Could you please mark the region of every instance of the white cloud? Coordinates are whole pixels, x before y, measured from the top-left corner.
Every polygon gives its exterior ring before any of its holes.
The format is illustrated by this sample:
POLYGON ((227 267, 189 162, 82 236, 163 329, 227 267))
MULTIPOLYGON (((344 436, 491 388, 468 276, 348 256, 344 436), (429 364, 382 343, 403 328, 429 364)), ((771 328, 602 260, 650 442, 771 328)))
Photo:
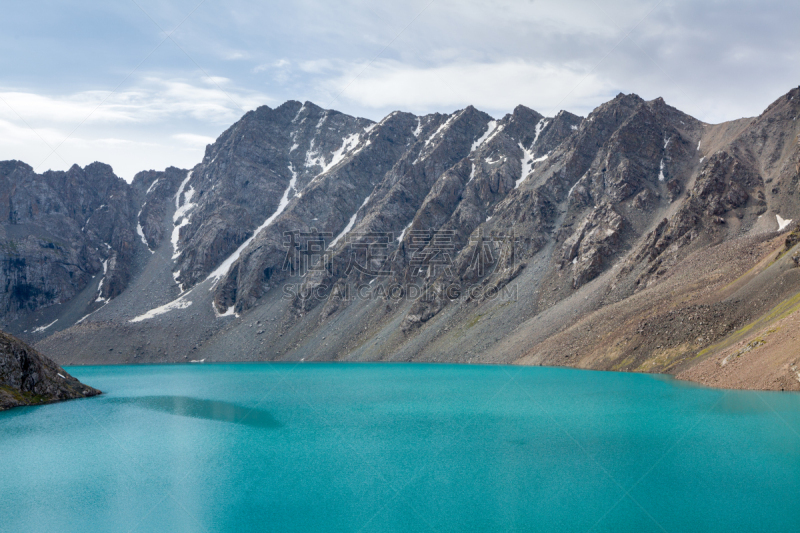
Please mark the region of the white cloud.
POLYGON ((338 69, 341 62, 328 59, 317 59, 313 60, 300 61, 299 66, 300 70, 309 74, 318 74, 338 69))
POLYGON ((238 50, 233 50, 235 51, 230 51, 224 54, 223 53, 223 58, 230 61, 248 59, 250 55, 246 52, 238 50))
MULTIPOLYGON (((24 117, 24 122, 0 101, 0 158, 17 158, 36 165, 69 135, 56 156, 48 157, 40 170, 99 160, 109 162, 129 180, 137 170, 169 165, 192 166, 201 159, 204 145, 250 109, 263 104, 274 106, 287 99, 307 100, 348 113, 379 120, 391 110, 401 109, 419 113, 446 112, 472 104, 498 117, 522 103, 550 116, 562 108, 583 115, 620 91, 650 99, 662 95, 668 103, 709 123, 760 113, 773 100, 796 84, 800 71, 796 25, 800 4, 783 0, 729 0, 723 3, 686 0, 570 0, 563 2, 509 0, 412 0, 378 3, 367 0, 344 0, 334 3, 312 0, 261 4, 239 0, 201 5, 174 36, 181 50, 166 42, 143 66, 170 76, 138 75, 112 96, 107 93, 153 49, 141 35, 162 35, 145 16, 140 27, 129 26, 127 8, 107 9, 108 2, 85 0, 77 12, 74 3, 52 4, 52 19, 68 23, 42 26, 33 3, 20 3, 18 11, 26 15, 0 19, 0 40, 9 50, 0 95, 24 117), (216 76, 209 78, 198 75, 197 64, 216 76), (115 28, 114 35, 92 31, 96 27, 115 28), (54 87, 78 87, 56 93, 54 87)), ((145 0, 145 8, 167 27, 174 28, 187 15, 181 5, 145 0)))
POLYGON ((256 73, 279 69, 283 69, 290 66, 291 62, 286 59, 280 59, 274 62, 264 63, 260 64, 250 70, 252 73, 256 73))
POLYGON ((216 139, 212 137, 187 133, 181 133, 177 134, 174 134, 170 137, 186 145, 197 147, 197 146, 204 147, 209 144, 212 144, 216 139))
POLYGON ((75 163, 85 165, 97 160, 110 164, 120 176, 130 181, 136 172, 148 168, 163 168, 170 165, 192 167, 202 159, 205 146, 213 142, 217 135, 246 112, 261 105, 275 102, 261 93, 238 90, 229 79, 224 77, 204 78, 194 81, 182 79, 162 79, 151 75, 139 79, 134 87, 110 94, 106 91, 92 90, 60 95, 46 95, 16 90, 0 90, 0 159, 20 159, 35 167, 38 173, 48 169, 65 169, 75 163))
POLYGON ((613 84, 593 73, 563 65, 538 64, 522 60, 508 60, 496 63, 459 63, 427 68, 420 68, 392 61, 383 61, 370 65, 358 78, 354 79, 364 66, 357 65, 338 78, 334 84, 338 91, 343 91, 341 99, 355 101, 366 107, 383 108, 388 106, 420 112, 431 109, 446 110, 471 104, 483 110, 511 110, 518 104, 528 105, 545 114, 552 115, 562 109, 582 111, 590 110, 614 91, 613 84))
POLYGON ((175 117, 189 117, 202 121, 228 124, 248 110, 267 103, 274 103, 271 98, 259 93, 238 91, 230 87, 230 80, 222 77, 202 78, 202 85, 183 80, 166 80, 153 77, 145 77, 132 89, 114 92, 98 90, 89 90, 67 95, 46 95, 17 91, 0 91, 0 96, 14 112, 0 109, 0 118, 14 119, 17 114, 30 123, 65 123, 77 125, 82 122, 93 124, 152 123, 175 117))

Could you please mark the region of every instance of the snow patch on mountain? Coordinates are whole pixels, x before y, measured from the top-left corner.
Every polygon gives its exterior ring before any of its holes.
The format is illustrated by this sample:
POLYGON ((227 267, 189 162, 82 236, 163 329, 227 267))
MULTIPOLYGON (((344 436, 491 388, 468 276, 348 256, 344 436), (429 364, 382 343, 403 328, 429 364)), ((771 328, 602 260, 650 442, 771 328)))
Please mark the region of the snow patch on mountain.
POLYGON ((349 155, 355 155, 372 142, 369 140, 364 144, 359 147, 361 143, 361 133, 357 132, 346 136, 342 139, 342 143, 338 149, 332 153, 330 161, 326 163, 323 153, 314 150, 315 139, 312 139, 310 147, 306 154, 306 160, 305 165, 307 169, 318 165, 322 169, 315 179, 324 174, 341 162, 349 155), (353 150, 358 147, 354 152, 353 150))
POLYGON ((316 166, 322 166, 325 164, 324 157, 319 153, 314 150, 314 146, 316 139, 312 139, 310 143, 309 148, 306 153, 305 162, 305 167, 310 168, 316 166))
POLYGON ((184 191, 194 171, 190 171, 185 179, 181 184, 175 197, 176 211, 173 216, 173 222, 174 226, 171 237, 173 249, 173 260, 177 259, 180 255, 178 248, 180 233, 180 229, 189 223, 191 218, 190 212, 197 204, 190 202, 195 192, 191 185, 188 191, 184 191))
POLYGON ((371 195, 370 193, 365 199, 361 205, 351 217, 348 223, 344 229, 329 245, 326 249, 331 249, 334 245, 338 243, 340 239, 346 235, 353 227, 355 223, 357 215, 360 209, 364 207, 370 199, 371 195))
POLYGON ((360 133, 354 133, 349 135, 343 139, 342 144, 332 155, 332 159, 328 164, 323 166, 323 173, 335 166, 345 158, 345 155, 359 144, 361 135, 360 133))
POLYGON ((421 133, 422 125, 421 121, 421 117, 417 117, 417 125, 414 131, 412 132, 414 136, 418 138, 421 133))
POLYGON ((289 204, 289 194, 295 189, 297 175, 293 168, 291 162, 288 167, 292 176, 288 186, 282 196, 276 211, 270 216, 254 231, 253 235, 244 242, 210 274, 206 279, 213 279, 215 283, 225 275, 233 264, 240 256, 243 251, 257 236, 261 231, 267 227, 279 216, 280 216, 289 204))
POLYGON ((176 309, 185 309, 192 305, 192 301, 187 299, 189 292, 177 299, 162 306, 153 309, 130 320, 129 323, 135 323, 150 319, 176 309))
POLYGON ((193 174, 193 171, 190 171, 187 176, 180 185, 176 194, 175 201, 176 209, 179 209, 181 206, 181 196, 182 196, 186 186, 190 180, 193 174))
POLYGON ((403 229, 399 235, 396 240, 399 242, 401 242, 408 229, 410 228, 413 222, 412 220, 404 229, 403 229))
POLYGON ((536 145, 537 142, 539 137, 543 130, 548 124, 550 122, 543 118, 537 123, 537 124, 535 128, 535 136, 532 145, 532 147, 536 145))
POLYGON ((235 307, 233 306, 228 307, 223 313, 219 313, 216 308, 216 307, 212 302, 212 308, 214 312, 216 318, 220 318, 229 316, 233 316, 238 317, 239 315, 235 313, 235 307))
MULTIPOLYGON (((151 253, 154 253, 154 250, 150 249, 149 245, 144 234, 142 224, 141 226, 140 218, 142 211, 143 207, 138 213, 136 217, 137 222, 137 226, 136 231, 142 241, 151 253)), ((143 206, 144 208, 144 203, 143 206)))
POLYGON ((788 226, 792 223, 793 219, 784 219, 778 214, 776 214, 776 217, 778 225, 778 232, 782 231, 788 226))
POLYGON ((295 117, 293 118, 292 123, 296 123, 297 120, 305 109, 305 104, 302 104, 301 108, 298 111, 295 117))
POLYGON ((58 322, 58 318, 51 323, 47 325, 39 327, 36 328, 32 330, 32 333, 38 333, 42 332, 46 330, 52 326, 57 322, 58 322))
POLYGON ((97 296, 94 302, 107 302, 108 300, 102 297, 102 288, 103 282, 107 273, 108 267, 108 258, 102 262, 103 268, 103 279, 102 277, 98 286, 97 296))
POLYGON ((496 128, 492 134, 484 141, 484 144, 487 144, 493 140, 498 134, 502 132, 505 126, 506 125, 500 125, 500 126, 496 128))
POLYGON ((584 176, 577 180, 569 190, 568 193, 567 198, 570 198, 573 192, 577 186, 580 181, 586 176, 584 174, 584 176))
POLYGON ((159 179, 158 178, 153 181, 153 182, 148 188, 145 194, 149 194, 159 181, 159 179))
POLYGON ((515 188, 516 190, 524 180, 530 173, 532 169, 534 162, 533 154, 532 150, 533 146, 532 144, 531 149, 526 149, 520 142, 518 145, 523 152, 523 156, 521 160, 521 173, 520 178, 516 181, 515 188))
POLYGON ((487 123, 487 129, 480 138, 479 138, 471 145, 470 154, 476 150, 487 140, 497 127, 497 121, 492 120, 487 123))
POLYGON ((425 148, 435 139, 449 127, 463 112, 463 111, 455 113, 451 116, 443 123, 439 127, 433 134, 426 139, 425 144, 425 148))

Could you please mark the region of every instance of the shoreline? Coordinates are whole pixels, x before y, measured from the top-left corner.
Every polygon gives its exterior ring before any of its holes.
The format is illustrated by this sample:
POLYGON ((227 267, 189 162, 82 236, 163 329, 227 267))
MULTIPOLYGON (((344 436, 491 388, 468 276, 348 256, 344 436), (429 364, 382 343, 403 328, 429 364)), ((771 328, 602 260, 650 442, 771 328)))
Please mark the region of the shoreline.
POLYGON ((476 362, 409 361, 327 361, 323 360, 307 361, 294 361, 290 360, 276 361, 236 361, 217 360, 200 362, 173 362, 169 361, 140 363, 114 362, 103 364, 85 364, 81 363, 63 365, 68 368, 111 367, 116 366, 125 367, 189 366, 196 365, 278 365, 282 366, 313 365, 349 366, 362 365, 392 365, 479 367, 518 367, 564 369, 579 371, 644 375, 651 376, 657 379, 663 379, 680 384, 709 389, 727 391, 779 392, 800 393, 800 380, 796 389, 788 389, 764 388, 720 385, 709 381, 700 381, 684 375, 686 371, 676 373, 602 369, 577 367, 562 365, 539 365, 508 363, 476 362))

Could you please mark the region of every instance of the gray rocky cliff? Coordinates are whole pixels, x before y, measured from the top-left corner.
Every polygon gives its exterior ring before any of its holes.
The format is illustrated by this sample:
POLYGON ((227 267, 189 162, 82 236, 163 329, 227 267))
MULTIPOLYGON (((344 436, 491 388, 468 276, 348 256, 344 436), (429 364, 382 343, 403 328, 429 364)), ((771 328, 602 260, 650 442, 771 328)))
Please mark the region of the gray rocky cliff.
POLYGON ((0 314, 8 321, 45 307, 67 302, 89 284, 95 276, 101 276, 96 299, 107 300, 121 294, 128 284, 136 237, 134 219, 136 204, 135 194, 125 182, 113 174, 112 167, 96 162, 84 168, 76 166, 65 172, 34 173, 32 167, 17 161, 0 162, 0 271, 4 282, 0 297, 0 314))
POLYGON ((164 239, 171 239, 171 234, 165 235, 163 222, 168 215, 174 211, 173 206, 178 189, 188 175, 188 171, 174 167, 170 167, 163 171, 144 171, 137 174, 132 183, 132 187, 141 199, 141 207, 137 215, 137 233, 147 247, 152 250, 158 247, 164 239))
POLYGON ((99 395, 101 392, 83 384, 69 374, 64 369, 23 342, 0 331, 0 411, 20 406, 37 405, 53 402, 99 395))

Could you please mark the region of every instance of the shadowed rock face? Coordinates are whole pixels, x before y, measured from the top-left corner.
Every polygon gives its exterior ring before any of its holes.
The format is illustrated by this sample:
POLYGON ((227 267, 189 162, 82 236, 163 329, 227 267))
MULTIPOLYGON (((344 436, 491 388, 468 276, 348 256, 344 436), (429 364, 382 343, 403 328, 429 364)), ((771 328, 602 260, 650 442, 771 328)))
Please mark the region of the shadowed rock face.
POLYGON ((137 232, 141 229, 140 239, 144 240, 149 249, 153 250, 159 246, 163 240, 172 238, 170 234, 165 234, 163 221, 174 211, 174 198, 180 186, 188 175, 188 171, 169 166, 165 171, 144 171, 137 174, 132 183, 132 187, 143 200, 136 221, 139 225, 137 232))
POLYGON ((658 100, 621 94, 583 118, 563 111, 549 118, 523 106, 497 119, 470 106, 450 114, 392 113, 377 123, 297 101, 250 111, 207 148, 202 161, 191 170, 145 171, 131 183, 104 188, 103 164, 69 171, 72 181, 39 176, 19 162, 2 163, 8 201, 0 202, 5 237, 4 264, 8 272, 28 269, 24 278, 10 276, 2 298, 16 302, 23 294, 33 303, 4 313, 13 333, 26 335, 65 362, 301 359, 491 361, 670 371, 799 288, 793 248, 768 274, 777 280, 748 307, 746 296, 718 293, 723 302, 693 302, 698 296, 671 287, 669 302, 654 296, 683 272, 689 289, 700 279, 710 279, 701 296, 707 300, 715 283, 726 285, 752 258, 725 254, 754 241, 760 254, 775 231, 800 219, 800 125, 800 89, 793 89, 757 118, 707 125, 658 100), (578 325, 616 306, 636 308, 638 317, 662 312, 664 306, 706 309, 716 327, 692 339, 661 328, 630 327, 635 334, 616 331, 625 320, 578 325), (93 216, 61 215, 67 206, 43 209, 56 195, 71 199, 93 216), (417 287, 426 298, 397 300, 385 296, 391 285, 417 287), (567 351, 571 359, 559 359, 559 340, 575 328, 582 332, 567 351), (67 261, 55 257, 40 227, 59 237, 67 261), (513 303, 489 297, 503 290, 519 292, 513 303), (697 254, 726 258, 723 263, 703 264, 697 254), (105 295, 96 305, 84 307, 93 290, 105 295), (346 298, 366 285, 370 298, 346 298), (24 179, 35 185, 27 195, 18 192, 24 179), (613 330, 624 340, 605 349, 613 330), (631 338, 646 334, 653 338, 637 345, 631 338), (131 236, 119 244, 106 233, 131 236))
POLYGON ((0 314, 7 320, 16 318, 41 308, 68 301, 89 284, 94 276, 102 276, 96 297, 105 301, 124 292, 131 275, 131 266, 136 237, 134 218, 137 200, 129 185, 113 174, 111 167, 101 163, 94 163, 82 169, 76 165, 66 172, 34 173, 32 167, 17 161, 0 162, 0 278, 4 281, 0 296, 0 314))
POLYGON ((99 395, 99 391, 81 383, 52 361, 21 341, 0 331, 0 411, 19 406, 36 405, 58 401, 99 395))

